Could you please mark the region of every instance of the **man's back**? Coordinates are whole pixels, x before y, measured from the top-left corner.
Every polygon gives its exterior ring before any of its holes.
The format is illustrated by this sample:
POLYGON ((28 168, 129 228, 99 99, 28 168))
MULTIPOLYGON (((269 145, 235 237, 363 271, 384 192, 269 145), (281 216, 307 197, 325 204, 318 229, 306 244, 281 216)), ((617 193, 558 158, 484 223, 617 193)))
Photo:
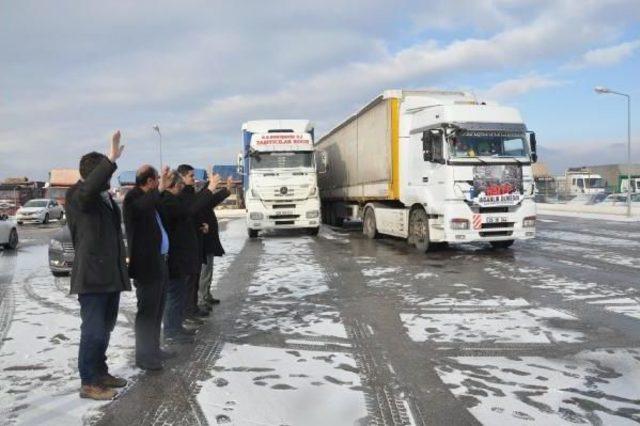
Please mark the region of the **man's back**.
POLYGON ((70 231, 76 255, 71 276, 71 294, 96 293, 130 290, 129 278, 126 268, 125 251, 121 227, 120 210, 110 198, 104 199, 101 194, 103 183, 107 183, 116 166, 105 158, 85 181, 80 181, 68 190, 66 197, 66 212, 70 231))

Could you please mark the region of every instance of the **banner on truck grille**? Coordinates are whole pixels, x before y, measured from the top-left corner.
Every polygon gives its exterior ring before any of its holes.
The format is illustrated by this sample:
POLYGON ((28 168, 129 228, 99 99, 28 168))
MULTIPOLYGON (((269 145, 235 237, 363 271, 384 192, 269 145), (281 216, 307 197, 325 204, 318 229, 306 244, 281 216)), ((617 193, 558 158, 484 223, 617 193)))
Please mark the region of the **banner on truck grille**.
POLYGON ((521 202, 523 198, 522 177, 522 170, 520 165, 488 165, 477 165, 473 167, 473 186, 468 196, 469 201, 484 207, 495 206, 506 206, 515 205, 521 202))

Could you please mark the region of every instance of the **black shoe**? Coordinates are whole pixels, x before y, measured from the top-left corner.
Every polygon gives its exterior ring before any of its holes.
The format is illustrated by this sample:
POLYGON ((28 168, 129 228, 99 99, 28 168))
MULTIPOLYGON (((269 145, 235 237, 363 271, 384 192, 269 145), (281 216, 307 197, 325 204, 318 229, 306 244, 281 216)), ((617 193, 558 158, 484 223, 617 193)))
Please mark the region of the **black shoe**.
POLYGON ((174 358, 179 354, 175 351, 165 350, 161 349, 160 352, 160 357, 162 360, 166 360, 174 358))
POLYGON ((196 317, 206 317, 210 316, 210 313, 201 309, 198 308, 198 309, 194 311, 192 315, 196 317))
POLYGON ((220 300, 212 297, 213 296, 209 296, 205 298, 205 302, 209 305, 216 305, 220 303, 220 300))
POLYGON ((162 363, 158 360, 154 360, 156 361, 137 361, 136 364, 137 367, 144 370, 156 371, 164 369, 163 368, 162 363))

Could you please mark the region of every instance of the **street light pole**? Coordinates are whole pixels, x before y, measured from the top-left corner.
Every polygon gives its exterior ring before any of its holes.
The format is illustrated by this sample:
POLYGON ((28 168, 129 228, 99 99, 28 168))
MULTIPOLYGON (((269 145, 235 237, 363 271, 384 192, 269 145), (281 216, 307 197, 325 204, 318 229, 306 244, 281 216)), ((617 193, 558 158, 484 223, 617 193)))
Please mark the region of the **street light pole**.
POLYGON ((159 137, 159 145, 160 165, 160 173, 162 173, 163 165, 162 146, 162 135, 160 131, 160 129, 158 125, 156 125, 152 128, 158 133, 159 137))
POLYGON ((631 106, 631 98, 629 94, 614 91, 604 87, 599 86, 594 89, 597 94, 613 94, 626 97, 627 99, 627 169, 627 216, 631 217, 631 114, 630 110, 631 106))

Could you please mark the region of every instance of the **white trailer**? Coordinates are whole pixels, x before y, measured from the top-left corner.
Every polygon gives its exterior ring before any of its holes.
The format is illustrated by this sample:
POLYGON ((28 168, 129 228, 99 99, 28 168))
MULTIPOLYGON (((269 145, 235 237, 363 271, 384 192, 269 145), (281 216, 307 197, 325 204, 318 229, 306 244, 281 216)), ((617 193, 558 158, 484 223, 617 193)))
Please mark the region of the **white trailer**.
POLYGON ((536 161, 535 134, 528 131, 518 111, 512 108, 478 102, 474 96, 464 92, 388 90, 318 140, 316 146, 328 172, 318 176, 324 222, 338 226, 346 219, 363 219, 363 233, 373 239, 383 234, 404 238, 423 252, 433 243, 485 241, 498 248, 506 248, 518 239, 529 239, 535 237, 535 204, 533 200, 534 186, 531 164, 536 161))

